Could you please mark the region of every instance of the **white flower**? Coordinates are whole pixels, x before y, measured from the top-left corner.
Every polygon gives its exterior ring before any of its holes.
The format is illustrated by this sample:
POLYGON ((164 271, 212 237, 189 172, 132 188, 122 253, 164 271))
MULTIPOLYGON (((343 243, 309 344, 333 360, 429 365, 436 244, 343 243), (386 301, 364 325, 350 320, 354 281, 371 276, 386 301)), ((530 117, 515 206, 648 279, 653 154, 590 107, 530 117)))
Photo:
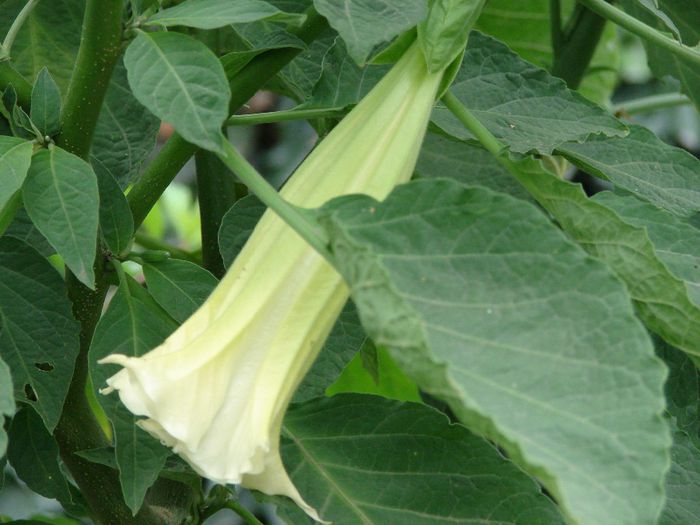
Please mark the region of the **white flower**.
MULTIPOLYGON (((283 416, 294 392, 315 359, 349 294, 340 275, 272 211, 266 212, 230 270, 202 307, 160 346, 139 358, 114 354, 100 361, 125 367, 108 380, 107 393, 116 390, 125 406, 134 414, 145 417, 138 424, 172 448, 201 475, 219 483, 235 483, 273 495, 287 495, 316 520, 321 520, 314 509, 305 503, 284 469, 278 450, 283 416)), ((280 194, 292 203, 309 208, 319 206, 335 196, 363 192, 381 200, 395 185, 411 178, 442 74, 428 74, 420 49, 415 44, 380 82, 315 149, 293 175, 280 194)))

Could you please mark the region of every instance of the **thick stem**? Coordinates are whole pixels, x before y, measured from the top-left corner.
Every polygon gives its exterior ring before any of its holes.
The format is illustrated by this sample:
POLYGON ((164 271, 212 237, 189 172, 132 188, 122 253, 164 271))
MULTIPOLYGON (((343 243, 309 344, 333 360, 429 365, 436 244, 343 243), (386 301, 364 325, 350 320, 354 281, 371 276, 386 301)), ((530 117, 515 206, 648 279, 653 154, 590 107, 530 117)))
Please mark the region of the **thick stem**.
POLYGON ((72 153, 86 159, 89 153, 95 127, 114 67, 121 53, 124 4, 123 0, 88 0, 86 5, 80 44, 75 66, 69 86, 62 114, 62 125, 61 132, 56 141, 58 145, 72 153))
POLYGON ((565 33, 559 37, 559 42, 552 42, 555 53, 554 61, 551 72, 553 75, 563 79, 571 89, 577 89, 584 77, 587 69, 604 30, 606 19, 582 5, 577 5, 565 33))
POLYGON ((11 49, 18 34, 20 29, 31 13, 31 12, 38 3, 39 0, 28 0, 13 22, 9 30, 8 31, 0 49, 0 60, 9 60, 11 56, 11 49))
POLYGON ((669 37, 657 30, 609 3, 605 0, 578 0, 578 2, 586 7, 643 39, 656 45, 672 53, 693 67, 700 67, 700 53, 693 48, 684 45, 674 39, 669 37))
MULTIPOLYGON (((177 134, 174 134, 155 159, 148 166, 127 196, 133 214, 135 226, 139 226, 165 189, 192 155, 197 151, 197 147, 188 143, 177 134)), ((302 50, 295 48, 284 48, 267 51, 255 57, 230 80, 231 93, 230 112, 234 113, 241 107, 268 81, 275 75, 302 50)), ((326 21, 315 12, 310 12, 305 23, 297 33, 298 37, 308 43, 314 40, 327 26, 326 21)))
POLYGON ((328 240, 325 234, 318 224, 300 209, 286 201, 279 194, 227 140, 222 139, 223 153, 217 154, 221 160, 249 189, 253 193, 310 244, 316 251, 327 259, 332 260, 328 249, 328 240))
POLYGON ((17 95, 18 104, 23 108, 28 111, 31 103, 31 95, 32 87, 31 83, 12 66, 11 62, 5 60, 0 62, 0 91, 4 91, 8 86, 12 85, 17 95))
POLYGON ((211 152, 201 150, 195 155, 196 165, 197 189, 201 221, 202 255, 203 266, 218 278, 222 277, 226 270, 219 250, 218 239, 218 232, 224 215, 237 200, 246 194, 245 188, 238 184, 225 165, 211 152))

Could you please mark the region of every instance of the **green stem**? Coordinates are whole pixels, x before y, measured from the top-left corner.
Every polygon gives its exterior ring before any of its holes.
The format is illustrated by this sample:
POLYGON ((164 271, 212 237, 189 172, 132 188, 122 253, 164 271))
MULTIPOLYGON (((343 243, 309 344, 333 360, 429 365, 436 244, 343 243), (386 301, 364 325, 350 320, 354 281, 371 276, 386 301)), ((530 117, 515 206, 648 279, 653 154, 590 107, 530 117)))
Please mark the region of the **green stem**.
POLYGON ((155 238, 141 232, 136 232, 134 239, 138 245, 149 250, 159 250, 168 252, 172 258, 191 261, 199 264, 201 262, 198 257, 194 254, 186 251, 155 238))
POLYGON ((263 525, 261 521, 251 512, 239 503, 232 500, 226 501, 225 507, 233 511, 239 515, 248 525, 263 525))
POLYGON ((11 62, 5 60, 0 62, 0 90, 4 91, 8 86, 12 85, 14 88, 17 95, 18 104, 23 108, 28 111, 31 103, 31 98, 32 84, 12 66, 11 62))
POLYGON ((459 100, 457 97, 448 90, 442 97, 442 101, 458 120, 476 137, 486 150, 490 152, 507 170, 517 169, 506 154, 506 146, 497 139, 459 100))
POLYGON ((256 125, 288 121, 306 120, 320 118, 326 118, 341 117, 345 114, 342 109, 327 109, 295 109, 271 112, 237 115, 230 116, 226 125, 233 126, 256 125))
POLYGON ((633 115, 671 107, 691 105, 692 101, 685 95, 674 93, 662 94, 649 96, 622 102, 614 106, 612 110, 614 114, 627 115, 633 115))
POLYGON ((11 50, 18 33, 36 5, 38 4, 39 0, 28 0, 13 22, 0 48, 0 60, 9 60, 11 56, 11 50))
POLYGON ((555 53, 553 64, 551 71, 553 75, 563 79, 571 89, 577 89, 581 83, 602 35, 607 20, 582 5, 577 5, 564 33, 558 43, 553 41, 555 53))
POLYGON ((63 110, 61 132, 57 139, 57 145, 87 160, 95 127, 114 67, 121 53, 124 5, 123 0, 88 0, 85 9, 80 45, 63 110))
POLYGON ((558 53, 564 39, 564 35, 561 24, 561 0, 550 0, 550 36, 555 57, 558 53))
MULTIPOLYGON (((197 147, 188 143, 176 133, 169 140, 154 160, 146 168, 137 182, 127 196, 133 214, 135 226, 139 226, 165 189, 192 155, 197 151, 197 147)), ((229 108, 231 115, 239 110, 258 90, 262 86, 278 73, 283 67, 299 54, 301 50, 297 48, 285 48, 267 51, 255 57, 229 81, 232 94, 229 108)), ((309 11, 305 22, 295 34, 307 44, 311 42, 327 27, 327 22, 315 12, 309 11)))
POLYGON ((328 243, 327 237, 316 222, 308 216, 300 209, 283 199, 280 195, 227 140, 222 139, 223 153, 217 154, 226 166, 265 204, 276 213, 317 251, 327 259, 331 260, 330 254, 327 247, 328 243))
POLYGON ((203 266, 218 278, 222 277, 226 271, 219 249, 218 234, 224 215, 237 200, 246 194, 245 187, 237 183, 225 165, 211 152, 200 150, 195 155, 196 166, 197 192, 201 222, 202 256, 203 266))
POLYGON ((676 40, 665 35, 659 31, 603 0, 578 0, 579 3, 636 35, 674 54, 689 64, 696 67, 700 67, 700 53, 676 40))

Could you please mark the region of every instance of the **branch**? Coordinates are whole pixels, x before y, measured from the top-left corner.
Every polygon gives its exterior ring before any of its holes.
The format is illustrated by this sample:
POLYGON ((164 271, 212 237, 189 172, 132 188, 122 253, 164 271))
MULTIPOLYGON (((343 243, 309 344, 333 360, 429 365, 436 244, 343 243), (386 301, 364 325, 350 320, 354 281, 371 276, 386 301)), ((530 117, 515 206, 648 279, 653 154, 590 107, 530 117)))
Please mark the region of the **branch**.
POLYGON ((123 0, 88 0, 85 11, 80 45, 62 113, 61 132, 56 141, 59 146, 84 159, 88 157, 95 127, 114 67, 121 53, 124 4, 123 0))
POLYGON ((624 101, 616 105, 612 108, 612 112, 616 115, 629 116, 642 113, 654 111, 660 109, 687 105, 691 105, 692 101, 686 96, 678 93, 669 93, 663 94, 655 95, 624 101))
POLYGON ((577 0, 583 5, 634 34, 672 53, 690 65, 696 67, 700 67, 700 53, 689 47, 666 35, 603 0, 577 0))
POLYGON ((11 56, 11 49, 18 34, 20 29, 31 13, 31 12, 37 4, 39 0, 28 0, 15 19, 7 33, 5 38, 0 47, 0 60, 9 60, 11 56))
MULTIPOLYGON (((606 19, 582 5, 577 5, 564 33, 560 33, 555 40, 553 35, 554 60, 551 71, 552 75, 562 78, 571 89, 577 89, 581 83, 604 30, 606 19)), ((555 16, 554 12, 549 16, 555 16)))

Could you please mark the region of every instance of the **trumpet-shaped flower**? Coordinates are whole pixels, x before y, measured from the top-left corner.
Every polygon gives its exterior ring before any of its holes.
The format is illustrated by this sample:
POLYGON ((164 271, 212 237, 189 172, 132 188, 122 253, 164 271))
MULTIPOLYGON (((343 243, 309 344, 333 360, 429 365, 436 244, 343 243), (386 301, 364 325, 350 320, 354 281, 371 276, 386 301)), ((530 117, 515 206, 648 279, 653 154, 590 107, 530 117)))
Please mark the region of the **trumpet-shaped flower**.
MULTIPOLYGON (((114 354, 101 362, 119 364, 124 368, 109 379, 106 393, 116 390, 127 409, 145 418, 139 421, 140 426, 169 446, 203 476, 219 483, 238 483, 268 494, 289 496, 315 519, 320 519, 313 508, 306 504, 286 473, 279 452, 279 439, 284 413, 298 384, 313 362, 349 295, 340 274, 273 212, 267 210, 229 271, 201 308, 176 330, 163 344, 140 358, 114 354)), ((428 73, 422 54, 414 44, 380 82, 313 151, 292 176, 280 194, 289 201, 302 207, 315 207, 338 195, 363 192, 381 200, 395 185, 411 177, 442 74, 428 73)))

